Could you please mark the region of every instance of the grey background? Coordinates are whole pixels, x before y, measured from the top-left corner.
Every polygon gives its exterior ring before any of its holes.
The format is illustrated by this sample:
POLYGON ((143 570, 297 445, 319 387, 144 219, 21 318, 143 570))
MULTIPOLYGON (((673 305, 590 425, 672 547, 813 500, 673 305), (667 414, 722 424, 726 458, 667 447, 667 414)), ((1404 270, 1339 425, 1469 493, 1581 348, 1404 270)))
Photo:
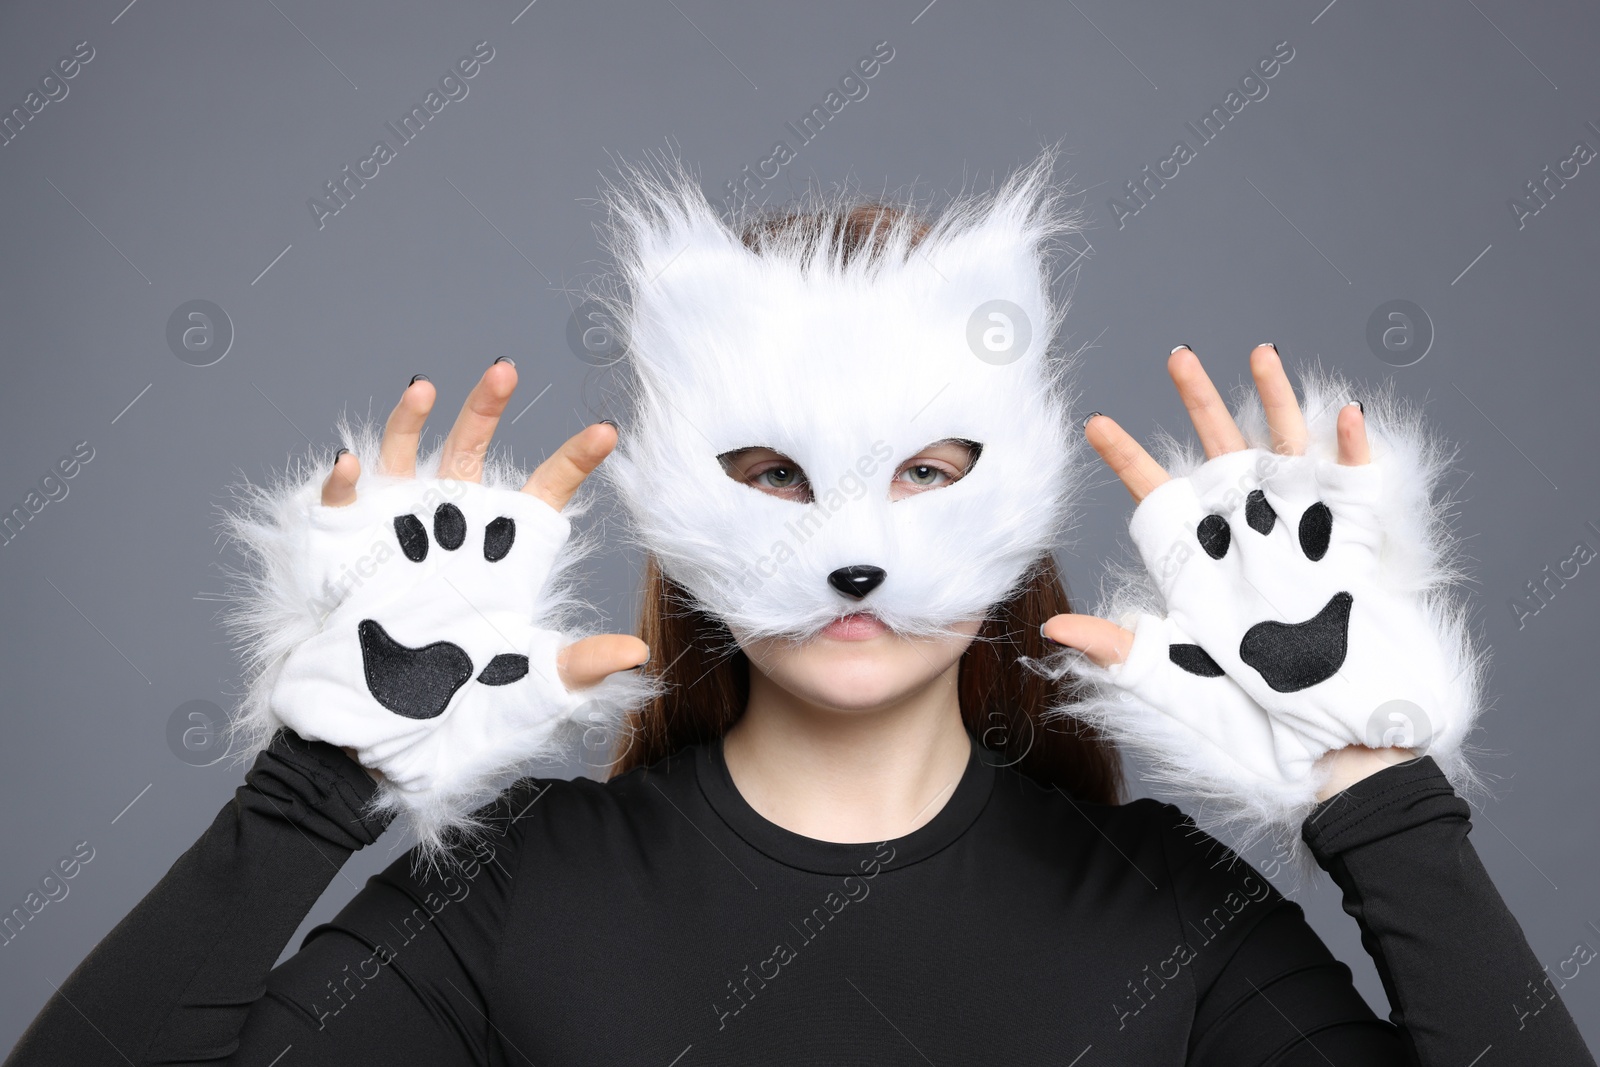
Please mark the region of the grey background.
MULTIPOLYGON (((1475 620, 1494 657, 1483 766, 1497 778, 1472 838, 1539 957, 1554 970, 1580 940, 1600 947, 1595 805, 1594 625, 1600 577, 1586 566, 1520 628, 1509 602, 1582 541, 1600 550, 1592 332, 1600 166, 1588 165, 1520 230, 1506 202, 1581 139, 1600 149, 1596 15, 1575 5, 1325 3, 900 2, 745 5, 698 0, 312 4, 306 0, 32 2, 0 11, 0 107, 16 107, 62 54, 88 39, 96 56, 1 154, 0 510, 10 510, 81 440, 95 456, 0 554, 6 725, 0 766, 0 912, 18 906, 56 860, 87 840, 95 857, 0 955, 0 1047, 8 1047, 58 982, 206 826, 240 780, 235 766, 187 766, 167 746, 167 720, 187 700, 227 704, 239 667, 214 617, 227 553, 212 531, 213 510, 238 474, 258 479, 330 432, 340 407, 385 412, 412 372, 429 372, 450 411, 494 356, 515 357, 524 381, 512 410, 551 387, 501 438, 532 461, 607 409, 606 377, 567 351, 565 284, 597 268, 590 198, 611 162, 675 144, 711 189, 762 157, 878 41, 895 56, 765 192, 777 204, 809 180, 941 194, 1003 174, 1059 138, 1095 225, 1078 275, 1071 341, 1095 341, 1080 370, 1084 406, 1115 415, 1134 433, 1187 426, 1163 369, 1173 344, 1192 343, 1220 382, 1242 378, 1250 345, 1275 340, 1293 368, 1313 359, 1424 401, 1434 425, 1461 445, 1459 522, 1475 561, 1475 620), (306 204, 481 39, 496 51, 471 86, 320 232, 306 204), (1158 160, 1280 40, 1296 55, 1227 128, 1120 230, 1107 203, 1127 179, 1158 160), (238 334, 225 358, 206 368, 180 362, 164 339, 169 314, 192 298, 219 303, 238 334), (1394 369, 1367 348, 1367 318, 1393 298, 1426 308, 1437 334, 1421 362, 1394 369)), ((1129 500, 1103 477, 1087 495, 1064 570, 1081 597, 1121 549, 1129 500)), ((1293 890, 1380 1013, 1384 996, 1328 881, 1293 890)), ((631 623, 638 560, 617 552, 601 561, 593 594, 620 629, 631 623)), ((368 874, 400 854, 388 839, 351 863, 307 924, 330 914, 368 874)), ((1584 967, 1563 992, 1590 1041, 1600 1044, 1600 976, 1584 967)))

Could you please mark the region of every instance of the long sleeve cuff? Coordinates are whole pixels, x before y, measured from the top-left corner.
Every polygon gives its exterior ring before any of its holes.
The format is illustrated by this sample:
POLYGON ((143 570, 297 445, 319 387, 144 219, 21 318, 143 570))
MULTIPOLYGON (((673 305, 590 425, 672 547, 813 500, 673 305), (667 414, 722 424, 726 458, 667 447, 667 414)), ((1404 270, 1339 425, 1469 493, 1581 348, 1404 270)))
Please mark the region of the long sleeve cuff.
POLYGON ((240 804, 259 804, 249 793, 252 786, 267 803, 264 807, 310 834, 352 851, 375 842, 392 820, 394 814, 372 807, 379 790, 377 784, 357 762, 331 743, 304 740, 287 728, 279 731, 268 748, 258 756, 236 798, 240 804))
POLYGON ((1553 982, 1534 955, 1517 920, 1507 908, 1469 840, 1471 811, 1430 756, 1384 769, 1318 805, 1303 823, 1302 836, 1317 861, 1343 890, 1343 909, 1359 923, 1363 945, 1374 961, 1391 1006, 1390 1019, 1399 1028, 1415 1063, 1475 1063, 1491 1051, 1496 1063, 1581 1065, 1594 1063, 1553 982))
POLYGON ((1304 822, 1301 836, 1320 865, 1326 870, 1336 856, 1436 820, 1470 820, 1470 806, 1456 794, 1452 786, 1431 756, 1385 768, 1317 805, 1304 822))

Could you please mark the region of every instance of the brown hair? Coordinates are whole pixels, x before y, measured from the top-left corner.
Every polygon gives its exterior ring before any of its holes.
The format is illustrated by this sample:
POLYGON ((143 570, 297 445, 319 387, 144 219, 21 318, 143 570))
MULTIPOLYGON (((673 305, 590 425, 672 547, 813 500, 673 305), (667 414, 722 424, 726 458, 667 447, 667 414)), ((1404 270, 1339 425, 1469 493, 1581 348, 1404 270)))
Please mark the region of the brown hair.
MULTIPOLYGON (((1057 787, 1075 799, 1107 804, 1120 802, 1124 785, 1120 758, 1113 743, 1093 727, 1049 713, 1077 698, 1076 685, 1070 678, 1052 679, 1028 668, 1019 660, 1043 658, 1055 649, 1039 632, 1044 620, 1072 610, 1053 557, 1042 556, 1011 596, 993 608, 958 663, 958 699, 965 728, 982 744, 1003 756, 1002 761, 1043 785, 1057 787)), ((649 765, 688 745, 720 739, 743 713, 749 696, 749 661, 724 623, 698 606, 689 592, 665 575, 653 556, 647 562, 638 631, 652 652, 646 669, 660 685, 659 695, 629 715, 622 732, 623 745, 612 761, 612 776, 649 765)), ((909 226, 911 247, 928 235, 929 225, 893 206, 868 203, 847 208, 791 212, 755 220, 744 229, 743 242, 758 254, 770 240, 800 238, 808 249, 836 250, 843 260, 882 255, 891 226, 909 226)))
POLYGON ((794 211, 758 218, 747 225, 740 237, 746 247, 760 254, 771 241, 799 239, 807 252, 821 248, 838 253, 843 261, 848 262, 863 253, 869 262, 883 255, 890 231, 898 225, 909 229, 909 246, 914 247, 929 233, 930 225, 899 208, 882 204, 868 203, 835 210, 794 211))

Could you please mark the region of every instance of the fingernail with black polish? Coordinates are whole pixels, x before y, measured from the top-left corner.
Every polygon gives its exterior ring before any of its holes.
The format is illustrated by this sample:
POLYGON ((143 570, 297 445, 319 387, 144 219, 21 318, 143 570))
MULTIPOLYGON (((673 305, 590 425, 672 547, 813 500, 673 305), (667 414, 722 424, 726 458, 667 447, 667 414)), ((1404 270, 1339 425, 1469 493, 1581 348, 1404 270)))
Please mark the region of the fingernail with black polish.
POLYGON ((1257 347, 1266 347, 1272 349, 1274 353, 1278 353, 1278 348, 1274 343, 1266 342, 1258 345, 1257 347))
POLYGON ((431 379, 425 374, 419 373, 413 375, 408 383, 408 387, 418 381, 427 381, 431 382, 431 379))
POLYGON ((1195 350, 1190 345, 1181 343, 1172 349, 1170 354, 1175 354, 1178 350, 1187 349, 1193 353, 1195 350))
POLYGON ((620 428, 617 422, 608 418, 606 419, 598 420, 603 424, 608 425, 620 432, 620 428))
POLYGON ((1039 628, 1040 636, 1042 637, 1051 644, 1060 647, 1067 647, 1062 643, 1057 641, 1049 636, 1045 631, 1044 626, 1046 624, 1041 623, 1039 628))
POLYGON ((501 356, 494 361, 495 364, 506 363, 514 367, 516 366, 514 360, 509 357, 501 356))
POLYGON ((1356 399, 1355 403, 1359 410, 1364 414, 1364 406, 1361 401, 1357 400, 1356 399))
POLYGON ((340 457, 350 452, 350 449, 341 447, 336 453, 333 462, 333 466, 336 470, 340 457))
POLYGON ((1101 417, 1102 413, 1096 411, 1091 413, 1083 420, 1083 426, 1086 427, 1089 422, 1096 417, 1101 417))

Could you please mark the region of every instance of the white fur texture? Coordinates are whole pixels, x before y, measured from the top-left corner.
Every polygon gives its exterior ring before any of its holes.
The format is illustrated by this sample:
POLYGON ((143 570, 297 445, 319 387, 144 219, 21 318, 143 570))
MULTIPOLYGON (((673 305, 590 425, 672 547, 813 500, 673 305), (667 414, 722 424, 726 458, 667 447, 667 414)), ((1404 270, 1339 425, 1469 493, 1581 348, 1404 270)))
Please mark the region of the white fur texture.
MULTIPOLYGON (((631 513, 635 533, 667 573, 740 637, 809 636, 838 616, 865 609, 902 634, 944 633, 954 623, 981 618, 1010 592, 1063 531, 1074 482, 1077 436, 1067 424, 1066 359, 1049 351, 1066 309, 1052 297, 1048 264, 1052 243, 1080 223, 1048 180, 1054 155, 1047 153, 991 195, 963 197, 939 215, 923 243, 910 249, 906 222, 883 226, 884 254, 843 263, 836 245, 792 239, 772 242, 759 255, 743 246, 735 223, 724 222, 680 165, 628 171, 609 191, 609 244, 622 269, 615 305, 633 376, 632 408, 618 453, 602 468, 631 513), (945 438, 978 442, 982 455, 964 478, 951 485, 891 502, 890 487, 898 466, 945 438), (800 466, 815 495, 811 504, 773 497, 728 477, 718 455, 753 446, 772 448, 800 466), (888 576, 864 601, 852 601, 827 584, 830 571, 850 565, 880 566, 888 576), (997 299, 1013 306, 997 319, 975 314, 997 299)), ((841 212, 851 201, 838 196, 805 206, 841 212)))
POLYGON ((245 662, 245 693, 231 726, 230 751, 241 760, 252 759, 285 724, 305 737, 358 749, 364 763, 386 773, 374 807, 394 813, 419 839, 424 860, 444 860, 452 842, 480 830, 471 814, 519 777, 547 769, 569 751, 576 732, 600 730, 613 737, 624 713, 650 694, 650 684, 635 673, 619 672, 592 689, 567 693, 555 679, 553 651, 585 635, 577 626, 583 605, 573 592, 574 567, 589 547, 567 537, 567 522, 583 509, 576 500, 559 515, 519 491, 526 474, 498 451, 487 456, 482 486, 436 479, 441 447, 419 457, 414 480, 379 474, 379 427, 340 420, 338 435, 362 463, 356 502, 347 509, 322 507, 318 499, 335 449, 317 449, 266 485, 240 484, 223 525, 248 562, 236 573, 226 621, 245 662), (410 648, 445 639, 471 650, 475 674, 497 652, 526 652, 533 664, 529 676, 513 685, 486 687, 474 679, 455 692, 445 713, 427 721, 399 717, 376 701, 363 679, 362 652, 352 636, 360 617, 374 617, 410 648), (468 542, 455 552, 444 552, 433 539, 430 521, 435 505, 456 502, 469 516, 468 542), (488 564, 482 550, 484 521, 503 512, 519 516, 518 537, 506 559, 488 564), (399 548, 392 517, 412 511, 429 530, 430 554, 421 565, 407 560, 399 548))
POLYGON ((1202 819, 1250 841, 1273 835, 1299 851, 1298 830, 1325 778, 1311 767, 1317 756, 1347 744, 1407 744, 1406 721, 1378 711, 1394 698, 1425 706, 1424 750, 1460 788, 1476 784, 1465 744, 1479 710, 1484 659, 1474 648, 1455 586, 1461 576, 1439 483, 1451 456, 1424 430, 1420 411, 1386 392, 1358 392, 1339 378, 1313 372, 1302 385, 1309 435, 1306 460, 1274 458, 1263 412, 1252 390, 1235 416, 1254 452, 1207 461, 1168 438, 1159 458, 1174 478, 1141 503, 1131 522, 1145 566, 1117 570, 1097 614, 1136 630, 1128 663, 1102 670, 1070 650, 1054 658, 1055 669, 1071 668, 1095 683, 1087 699, 1059 710, 1104 728, 1116 741, 1145 757, 1158 788, 1200 803, 1202 819), (1243 628, 1260 621, 1300 622, 1346 586, 1356 592, 1348 656, 1338 676, 1297 692, 1277 693, 1238 658, 1243 628), (1186 518, 1182 538, 1165 529, 1175 494, 1200 495, 1203 509, 1228 513, 1233 545, 1219 562, 1199 549, 1186 518), (1341 406, 1361 399, 1374 458, 1370 468, 1337 467, 1336 421, 1341 406), (1296 523, 1320 492, 1334 511, 1334 544, 1323 561, 1309 562, 1299 548, 1296 523), (1166 652, 1171 642, 1203 644, 1228 675, 1205 679, 1174 668, 1166 652), (1280 513, 1272 535, 1260 535, 1243 521, 1246 492, 1261 486, 1280 513), (1222 475, 1238 492, 1220 494, 1222 475), (1260 479, 1257 461, 1275 472, 1260 479), (1343 506, 1349 483, 1360 488, 1343 506))

